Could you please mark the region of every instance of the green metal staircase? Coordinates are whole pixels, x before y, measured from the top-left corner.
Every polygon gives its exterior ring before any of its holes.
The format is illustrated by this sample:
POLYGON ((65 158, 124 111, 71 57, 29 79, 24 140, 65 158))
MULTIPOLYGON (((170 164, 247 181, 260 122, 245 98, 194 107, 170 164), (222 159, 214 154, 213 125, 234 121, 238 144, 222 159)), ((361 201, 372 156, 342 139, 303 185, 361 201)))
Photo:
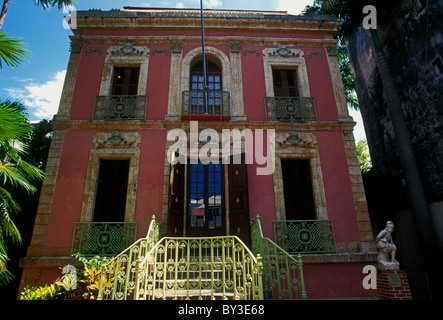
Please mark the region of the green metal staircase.
POLYGON ((261 300, 265 298, 306 299, 301 259, 296 260, 268 239, 262 237, 259 218, 252 226, 253 252, 237 236, 229 236, 198 238, 182 237, 165 237, 160 239, 160 227, 153 217, 146 238, 140 239, 107 263, 102 266, 98 300, 129 300, 184 299, 213 300, 217 299, 230 300, 261 300))

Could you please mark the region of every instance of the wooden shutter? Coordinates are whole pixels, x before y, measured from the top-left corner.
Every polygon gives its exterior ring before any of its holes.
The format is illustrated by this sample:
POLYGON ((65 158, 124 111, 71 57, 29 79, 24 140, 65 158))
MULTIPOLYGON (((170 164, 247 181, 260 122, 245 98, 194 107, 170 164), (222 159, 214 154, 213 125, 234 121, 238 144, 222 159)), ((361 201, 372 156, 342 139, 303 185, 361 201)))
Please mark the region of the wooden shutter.
POLYGON ((112 90, 112 95, 137 95, 137 91, 139 74, 139 69, 141 68, 135 67, 125 68, 121 67, 114 69, 114 74, 112 90))
POLYGON ((243 153, 241 164, 233 164, 233 159, 231 156, 231 164, 228 165, 229 203, 229 216, 230 234, 238 236, 246 245, 250 245, 249 211, 248 192, 247 167, 245 161, 245 157, 243 153))
POLYGON ((297 74, 296 70, 289 70, 273 69, 274 94, 277 97, 290 97, 299 96, 298 82, 297 78, 297 74))
POLYGON ((184 178, 185 166, 182 164, 176 164, 171 167, 171 175, 169 195, 169 206, 168 229, 168 236, 183 236, 184 203, 185 199, 184 192, 184 178))

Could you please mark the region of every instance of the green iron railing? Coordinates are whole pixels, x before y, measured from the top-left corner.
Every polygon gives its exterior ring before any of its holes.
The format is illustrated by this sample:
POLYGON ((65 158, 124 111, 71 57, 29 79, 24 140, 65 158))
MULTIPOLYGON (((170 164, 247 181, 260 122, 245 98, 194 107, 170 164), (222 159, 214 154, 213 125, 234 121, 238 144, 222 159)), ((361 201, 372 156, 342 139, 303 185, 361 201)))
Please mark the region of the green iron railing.
POLYGON ((85 256, 110 256, 115 255, 121 252, 135 241, 136 237, 137 226, 137 222, 77 222, 75 223, 73 240, 71 249, 71 253, 80 253, 85 256))
POLYGON ((303 267, 301 256, 296 259, 290 255, 284 250, 270 239, 263 237, 259 215, 251 227, 251 241, 254 254, 258 254, 262 256, 263 272, 263 288, 267 299, 306 299, 306 294, 304 282, 303 267))
POLYGON ((170 299, 191 299, 256 300, 263 300, 262 281, 262 268, 260 255, 256 258, 253 254, 237 236, 222 236, 221 237, 199 238, 164 238, 151 250, 140 264, 134 299, 139 300, 170 299))
POLYGON ((317 113, 316 108, 315 101, 313 97, 265 97, 264 99, 266 116, 267 121, 297 122, 317 121, 317 113))
POLYGON ((289 253, 332 253, 336 252, 336 245, 333 224, 332 220, 283 220, 279 221, 273 221, 275 240, 278 245, 289 253))
POLYGON ((147 236, 138 240, 111 260, 101 267, 101 278, 98 299, 101 300, 125 300, 132 297, 136 279, 138 263, 143 260, 146 255, 160 239, 160 226, 155 220, 155 215, 153 217, 148 230, 147 236))
POLYGON ((109 96, 96 96, 94 103, 94 108, 92 118, 92 120, 123 121, 121 120, 146 120, 148 96, 142 95, 111 95, 109 96))
POLYGON ((184 91, 182 94, 182 117, 200 116, 219 117, 230 117, 230 93, 226 91, 208 89, 206 90, 207 104, 205 110, 204 96, 204 90, 194 90, 184 91))

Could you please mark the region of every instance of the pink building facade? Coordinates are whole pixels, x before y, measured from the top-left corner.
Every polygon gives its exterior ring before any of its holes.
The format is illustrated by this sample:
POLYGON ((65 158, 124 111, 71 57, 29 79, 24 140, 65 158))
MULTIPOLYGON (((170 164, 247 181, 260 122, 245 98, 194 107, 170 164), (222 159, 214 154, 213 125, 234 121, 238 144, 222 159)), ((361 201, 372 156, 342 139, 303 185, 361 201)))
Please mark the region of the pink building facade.
MULTIPOLYGON (((26 257, 20 261, 23 268, 22 286, 49 283, 59 276, 59 268, 72 260, 71 253, 86 250, 85 254, 114 255, 139 238, 145 236, 152 217, 161 223, 163 236, 199 236, 236 235, 250 245, 249 224, 259 215, 264 235, 295 255, 302 256, 307 298, 368 298, 371 294, 362 287, 364 265, 376 263, 375 247, 352 132, 355 124, 347 111, 335 49, 337 40, 333 38, 340 22, 288 15, 284 12, 230 11, 205 11, 205 58, 203 62, 199 10, 128 8, 106 11, 94 10, 77 13, 77 25, 73 32, 69 64, 59 110, 53 121, 54 134, 32 240, 26 257), (264 163, 255 156, 252 163, 228 164, 222 158, 220 145, 219 163, 206 164, 193 157, 191 149, 192 131, 197 125, 199 133, 209 129, 221 142, 223 130, 251 133, 257 154, 257 141, 263 141, 266 150, 266 133, 273 133, 274 161, 264 163), (106 225, 94 249, 79 246, 83 227, 94 223, 106 225), (183 149, 176 149, 178 139, 167 135, 177 131, 184 132, 187 143, 183 149), (290 224, 304 225, 304 231, 290 235, 280 232, 290 224), (273 163, 271 174, 259 174, 260 170, 273 163), (185 159, 187 163, 170 164, 173 157, 185 159), (312 225, 320 232, 329 232, 327 236, 314 234, 312 225), (114 231, 110 230, 117 225, 124 225, 124 231, 114 231), (205 82, 203 69, 206 69, 206 106, 204 102, 205 82), (324 239, 315 245, 315 239, 324 239)), ((250 146, 245 138, 237 151, 243 155, 250 146)), ((200 137, 196 145, 200 151, 209 141, 200 137)))

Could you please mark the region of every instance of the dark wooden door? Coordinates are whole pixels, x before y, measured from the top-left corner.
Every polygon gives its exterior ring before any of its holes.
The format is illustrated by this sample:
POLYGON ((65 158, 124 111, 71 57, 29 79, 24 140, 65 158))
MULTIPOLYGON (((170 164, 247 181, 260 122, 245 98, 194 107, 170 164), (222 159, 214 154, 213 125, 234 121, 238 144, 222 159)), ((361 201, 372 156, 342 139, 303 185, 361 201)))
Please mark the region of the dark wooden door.
POLYGON ((169 204, 168 231, 168 236, 183 236, 184 203, 185 199, 184 186, 185 169, 185 165, 181 164, 176 164, 171 167, 170 179, 169 204))
POLYGON ((246 245, 250 246, 250 228, 249 209, 248 190, 247 167, 244 154, 242 154, 242 164, 233 164, 233 159, 231 156, 231 164, 228 165, 229 201, 229 218, 230 234, 238 236, 246 245))

